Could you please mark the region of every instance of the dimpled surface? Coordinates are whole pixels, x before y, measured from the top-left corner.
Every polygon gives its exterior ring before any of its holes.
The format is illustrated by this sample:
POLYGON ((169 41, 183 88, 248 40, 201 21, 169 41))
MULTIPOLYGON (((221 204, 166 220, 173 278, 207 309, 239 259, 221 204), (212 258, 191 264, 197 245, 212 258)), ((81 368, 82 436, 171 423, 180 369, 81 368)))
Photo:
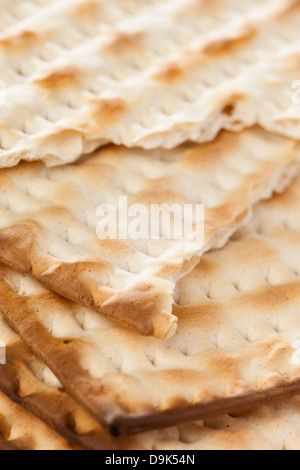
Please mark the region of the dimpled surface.
POLYGON ((126 433, 168 426, 227 412, 236 412, 275 399, 298 393, 300 384, 299 335, 300 318, 299 313, 299 242, 300 178, 284 194, 275 196, 272 200, 258 205, 252 221, 233 238, 224 249, 205 254, 197 268, 178 284, 178 301, 173 313, 179 318, 178 331, 174 337, 165 342, 152 338, 146 338, 130 330, 120 328, 91 311, 67 301, 46 290, 29 276, 22 275, 4 266, 1 269, 1 311, 26 342, 52 370, 69 393, 91 411, 98 420, 115 433, 126 433))
POLYGON ((113 320, 134 327, 144 334, 162 338, 172 337, 176 330, 177 317, 171 314, 175 281, 193 269, 204 252, 223 246, 231 235, 249 216, 253 205, 261 199, 269 198, 274 191, 282 191, 299 171, 299 145, 290 139, 279 137, 257 128, 236 134, 224 132, 212 143, 199 145, 191 144, 172 150, 146 151, 112 147, 105 148, 79 164, 49 169, 42 163, 24 163, 12 169, 2 169, 0 176, 0 260, 23 273, 29 273, 60 294, 72 300, 78 301, 113 320), (204 244, 196 238, 191 241, 184 237, 179 240, 132 240, 99 240, 95 232, 98 224, 97 206, 110 203, 118 210, 120 196, 128 196, 128 207, 136 203, 145 205, 150 212, 150 204, 205 204, 204 244))
MULTIPOLYGON (((300 407, 299 396, 261 406, 250 411, 211 418, 190 424, 118 439, 111 437, 88 412, 69 396, 47 366, 34 355, 17 335, 9 327, 2 315, 0 315, 0 337, 6 341, 6 366, 1 368, 0 389, 25 408, 57 431, 75 446, 88 450, 198 450, 212 449, 229 450, 293 450, 299 448, 300 431, 298 418, 300 407)), ((0 449, 11 449, 31 450, 41 447, 47 447, 51 450, 71 447, 61 438, 56 440, 52 431, 45 436, 46 426, 42 426, 38 420, 23 411, 0 393, 0 449)))
POLYGON ((187 140, 202 142, 213 140, 221 128, 237 130, 257 123, 272 131, 298 138, 299 120, 299 107, 292 102, 292 83, 300 77, 299 43, 300 9, 299 0, 213 0, 115 0, 13 1, 1 0, 0 5, 0 70, 1 90, 0 125, 0 167, 15 165, 21 159, 32 160, 43 159, 49 165, 69 162, 107 142, 149 148, 163 147, 172 148, 187 140))

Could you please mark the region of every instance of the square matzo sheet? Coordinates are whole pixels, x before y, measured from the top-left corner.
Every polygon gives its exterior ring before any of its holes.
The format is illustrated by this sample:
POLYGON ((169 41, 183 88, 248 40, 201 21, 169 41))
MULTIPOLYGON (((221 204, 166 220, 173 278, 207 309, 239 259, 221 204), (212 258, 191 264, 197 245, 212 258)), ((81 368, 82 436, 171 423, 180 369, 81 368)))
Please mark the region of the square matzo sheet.
POLYGON ((222 249, 204 255, 198 267, 180 282, 178 288, 178 302, 173 311, 180 321, 175 337, 165 341, 145 337, 133 331, 119 327, 91 311, 49 292, 31 277, 22 275, 4 266, 1 267, 0 305, 4 316, 25 342, 49 367, 69 394, 81 403, 113 434, 127 434, 178 424, 228 412, 237 412, 267 401, 297 394, 300 389, 300 362, 299 358, 300 322, 299 306, 300 236, 299 214, 300 206, 300 177, 285 193, 257 206, 253 220, 222 249))
POLYGON ((127 437, 115 438, 108 434, 98 422, 80 405, 70 397, 48 367, 26 346, 22 340, 9 326, 4 318, 0 314, 0 335, 6 344, 6 365, 1 366, 0 383, 0 390, 28 411, 36 415, 39 420, 34 419, 29 413, 24 413, 0 392, 0 413, 3 408, 3 414, 0 419, 0 449, 32 450, 48 446, 52 451, 60 446, 70 448, 61 438, 58 443, 53 437, 54 433, 50 432, 45 440, 45 428, 38 421, 42 420, 49 426, 55 430, 74 446, 87 450, 294 450, 298 449, 300 440, 300 422, 298 417, 300 410, 300 400, 298 396, 266 404, 245 412, 208 418, 204 420, 171 428, 149 432, 127 437), (26 432, 27 438, 23 439, 26 432))
POLYGON ((19 405, 10 400, 6 395, 0 392, 0 450, 9 451, 31 451, 35 450, 40 451, 48 451, 52 450, 59 451, 68 451, 75 450, 75 447, 71 445, 62 437, 46 424, 40 420, 34 415, 30 413, 19 405))
MULTIPOLYGON (((14 427, 17 428, 19 438, 29 430, 23 428, 23 421, 16 416, 14 422, 7 413, 1 413, 5 408, 1 401, 3 393, 7 395, 11 400, 36 416, 38 420, 43 421, 66 440, 76 447, 91 450, 120 449, 122 445, 127 447, 129 443, 114 440, 89 413, 66 393, 58 380, 51 371, 26 345, 19 336, 8 324, 0 313, 0 337, 5 346, 6 358, 0 366, 0 449, 2 444, 1 436, 5 444, 12 445, 12 439, 15 446, 17 434, 14 427)), ((18 443, 24 450, 34 445, 24 440, 18 443)), ((34 419, 32 423, 34 428, 34 419)))
POLYGON ((72 161, 106 143, 124 144, 128 147, 141 146, 145 148, 174 147, 186 141, 204 142, 213 140, 221 129, 240 130, 258 123, 270 131, 297 138, 299 133, 300 108, 293 101, 292 83, 299 78, 300 66, 299 49, 300 7, 299 0, 144 0, 125 0, 15 1, 0 0, 0 167, 14 166, 22 158, 30 161, 42 159, 51 165, 72 161))
POLYGON ((114 147, 105 148, 78 164, 49 169, 42 163, 22 163, 15 168, 0 170, 0 261, 25 274, 31 274, 60 295, 83 304, 99 313, 124 325, 133 326, 142 333, 160 338, 169 338, 176 332, 177 317, 171 313, 176 282, 195 267, 204 252, 223 246, 236 229, 248 220, 253 205, 259 200, 271 197, 273 191, 282 191, 299 171, 299 144, 292 140, 271 134, 258 128, 253 128, 237 134, 224 131, 213 143, 198 145, 190 144, 171 151, 159 150, 151 152, 114 147), (148 208, 153 204, 181 204, 205 204, 204 244, 197 239, 161 240, 99 240, 97 233, 98 222, 97 209, 103 203, 110 204, 118 210, 119 196, 128 196, 128 205, 143 204, 148 208))

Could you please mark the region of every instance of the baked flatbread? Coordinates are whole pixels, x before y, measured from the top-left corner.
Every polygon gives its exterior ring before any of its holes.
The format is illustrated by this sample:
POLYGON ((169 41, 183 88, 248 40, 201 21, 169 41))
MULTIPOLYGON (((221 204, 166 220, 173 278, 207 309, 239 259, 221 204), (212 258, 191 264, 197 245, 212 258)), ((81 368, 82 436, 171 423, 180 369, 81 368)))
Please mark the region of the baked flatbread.
POLYGON ((124 434, 169 426, 228 412, 236 412, 272 400, 297 394, 300 389, 299 331, 300 321, 298 310, 300 292, 299 285, 300 254, 299 243, 300 177, 284 194, 275 196, 272 200, 258 205, 252 222, 222 249, 204 255, 198 267, 178 284, 177 303, 173 312, 179 319, 178 331, 174 337, 164 342, 119 327, 86 308, 74 304, 46 290, 31 277, 22 275, 4 266, 1 269, 0 304, 4 316, 33 350, 51 369, 70 395, 80 402, 107 428, 114 434, 124 434))
POLYGON ((151 152, 113 147, 105 148, 79 164, 49 169, 42 163, 24 163, 14 168, 2 170, 0 174, 0 260, 23 273, 30 273, 53 290, 67 298, 78 301, 111 319, 134 327, 144 334, 162 338, 169 338, 176 332, 177 318, 172 313, 174 287, 177 280, 193 269, 204 252, 223 246, 236 229, 244 223, 251 214, 251 207, 259 200, 270 197, 274 191, 282 191, 299 171, 300 146, 295 141, 270 134, 257 127, 236 135, 225 131, 213 143, 200 145, 187 145, 172 151, 160 150, 151 152), (98 223, 104 220, 97 216, 97 208, 105 202, 118 210, 120 198, 127 195, 129 208, 134 204, 143 204, 150 213, 152 204, 178 204, 181 209, 187 204, 205 204, 204 240, 183 235, 181 239, 148 239, 134 240, 130 237, 126 240, 99 239, 98 223))
POLYGON ((17 404, 13 402, 4 394, 0 391, 0 450, 37 450, 41 451, 52 450, 62 451, 71 450, 75 450, 75 448, 43 422, 17 404))
POLYGON ((298 138, 300 109, 292 98, 298 96, 292 85, 300 75, 299 43, 300 9, 299 0, 226 0, 209 2, 205 0, 110 0, 91 0, 10 2, 1 0, 0 17, 0 75, 1 79, 0 134, 0 167, 15 165, 20 159, 33 160, 43 159, 49 166, 76 160, 80 156, 108 142, 148 148, 166 147, 170 148, 189 140, 200 142, 212 141, 221 129, 239 130, 257 123, 272 131, 298 138))
MULTIPOLYGON (((300 445, 300 426, 299 422, 300 400, 297 396, 280 402, 270 403, 240 414, 225 415, 186 425, 122 438, 112 438, 88 412, 63 391, 62 386, 47 366, 40 361, 8 326, 4 319, 0 316, 1 339, 5 337, 7 362, 5 366, 1 366, 0 389, 15 401, 47 423, 75 446, 87 450, 234 450, 298 450, 300 445)), ((19 428, 22 440, 12 443, 0 438, 0 448, 32 447, 32 443, 24 440, 25 429, 22 420, 19 428)), ((6 405, 10 411, 17 408, 0 394, 0 407, 6 405)), ((57 448, 57 444, 53 439, 47 447, 57 448)), ((14 414, 15 425, 19 416, 14 414)), ((2 436, 4 429, 0 417, 2 436)), ((29 423, 33 425, 32 416, 29 423)))
MULTIPOLYGON (((14 334, 1 317, 0 322, 2 338, 5 334, 6 344, 6 356, 7 360, 5 365, 0 366, 0 406, 2 393, 10 397, 13 401, 44 422, 75 447, 91 450, 119 449, 118 442, 113 440, 109 434, 104 431, 99 424, 84 408, 80 406, 63 390, 61 385, 50 369, 37 358, 22 341, 18 336, 14 334)), ((26 430, 21 423, 20 430, 25 435, 26 430)), ((55 447, 55 441, 49 444, 55 447)), ((0 407, 0 424, 1 422, 1 405, 0 407)), ((19 423, 16 416, 15 424, 19 423)))
POLYGON ((298 450, 300 446, 299 418, 300 404, 300 397, 293 397, 285 400, 263 405, 250 411, 234 415, 224 415, 219 417, 207 419, 201 422, 170 429, 143 434, 138 436, 139 444, 146 450, 182 450, 186 451, 199 450, 298 450))

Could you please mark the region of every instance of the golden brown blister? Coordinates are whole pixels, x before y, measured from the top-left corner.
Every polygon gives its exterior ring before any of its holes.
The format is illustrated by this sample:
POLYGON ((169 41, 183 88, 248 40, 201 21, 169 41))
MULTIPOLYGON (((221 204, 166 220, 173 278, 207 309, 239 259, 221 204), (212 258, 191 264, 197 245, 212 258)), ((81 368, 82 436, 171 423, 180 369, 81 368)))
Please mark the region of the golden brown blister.
POLYGON ((247 220, 255 203, 272 195, 273 191, 282 191, 299 171, 299 147, 298 142, 270 134, 257 127, 238 134, 223 132, 213 143, 200 145, 187 145, 171 151, 161 150, 151 152, 113 147, 107 147, 77 164, 49 169, 42 163, 23 163, 14 168, 2 170, 0 176, 0 260, 23 273, 31 273, 46 286, 67 298, 79 302, 112 320, 134 327, 142 333, 160 338, 169 338, 176 332, 177 318, 172 313, 173 294, 176 281, 195 267, 204 252, 223 246, 235 230, 247 220), (191 242, 186 239, 172 240, 99 240, 96 233, 98 224, 97 207, 104 203, 110 203, 118 210, 120 196, 128 196, 128 207, 135 203, 142 204, 150 211, 152 204, 178 204, 183 208, 184 204, 205 204, 204 245, 201 238, 191 242))
POLYGON ((147 148, 173 148, 186 141, 205 142, 213 140, 221 129, 240 130, 258 123, 271 131, 298 138, 299 134, 299 106, 293 105, 291 85, 299 75, 299 39, 300 13, 298 0, 221 0, 208 2, 204 0, 111 0, 108 5, 105 0, 41 1, 13 2, 2 0, 0 10, 0 76, 6 89, 6 97, 1 95, 0 120, 0 167, 15 165, 22 158, 30 161, 43 159, 49 166, 70 162, 108 142, 147 148))

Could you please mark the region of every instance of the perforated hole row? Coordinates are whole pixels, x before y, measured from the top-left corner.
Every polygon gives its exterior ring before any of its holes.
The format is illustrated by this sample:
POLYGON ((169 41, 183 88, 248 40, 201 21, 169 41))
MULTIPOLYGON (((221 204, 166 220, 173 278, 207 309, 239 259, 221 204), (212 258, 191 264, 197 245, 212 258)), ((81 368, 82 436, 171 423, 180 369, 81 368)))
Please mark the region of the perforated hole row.
MULTIPOLYGON (((295 344, 299 339, 300 322, 299 289, 295 288, 295 280, 290 278, 290 262, 297 263, 300 237, 294 227, 289 231, 282 223, 282 214, 287 213, 291 219, 300 211, 299 177, 286 193, 258 206, 255 211, 253 221, 233 240, 223 249, 206 255, 197 269, 179 284, 182 299, 190 294, 187 288, 191 287, 194 293, 193 302, 174 309, 179 318, 179 331, 173 338, 164 342, 150 338, 146 338, 127 329, 122 329, 86 309, 63 302, 51 294, 43 297, 43 308, 38 311, 34 308, 35 295, 31 295, 31 318, 44 326, 54 337, 62 341, 71 355, 76 354, 79 369, 89 373, 91 380, 102 378, 111 398, 118 399, 114 392, 122 386, 122 404, 139 407, 139 396, 143 397, 142 408, 146 403, 157 408, 179 396, 184 400, 193 404, 217 393, 231 396, 237 390, 262 389, 277 380, 293 379, 299 375, 299 367, 294 361, 295 344), (222 291, 222 301, 209 302, 202 297, 202 280, 206 280, 206 292, 222 291), (256 229, 268 216, 269 234, 259 235, 256 229), (271 278, 281 274, 280 283, 274 288, 271 278), (243 285, 245 278, 250 280, 245 292, 243 285), (234 289, 234 296, 229 290, 229 286, 234 289), (137 393, 133 393, 131 383, 137 393), (284 307, 285 315, 281 315, 284 307)), ((3 268, 3 275, 14 280, 14 273, 3 268)), ((218 429, 217 423, 208 422, 207 429, 218 429)), ((184 433, 181 439, 187 442, 191 439, 184 433)), ((288 447, 287 439, 283 439, 280 444, 288 447)), ((14 304, 10 301, 10 308, 15 312, 14 304)))
MULTIPOLYGON (((11 223, 12 217, 15 222, 30 219, 36 220, 43 231, 44 246, 48 254, 64 261, 79 259, 87 256, 102 256, 115 267, 112 275, 101 280, 101 284, 120 288, 130 280, 131 274, 139 274, 157 259, 159 263, 168 249, 172 247, 172 243, 167 241, 154 244, 147 241, 114 244, 122 250, 126 246, 127 255, 110 258, 110 243, 105 242, 99 243, 96 236, 96 228, 98 221, 96 214, 97 207, 102 203, 118 204, 118 197, 129 193, 140 200, 143 194, 154 189, 166 179, 175 196, 178 200, 193 203, 205 203, 208 217, 213 218, 217 228, 217 210, 225 203, 230 204, 230 197, 235 205, 235 192, 246 184, 249 175, 254 174, 264 184, 264 175, 261 171, 261 163, 271 154, 274 161, 270 160, 270 171, 274 172, 273 165, 277 158, 279 167, 284 152, 275 142, 265 143, 263 134, 250 131, 241 135, 241 142, 235 141, 236 151, 221 156, 216 175, 214 159, 207 166, 206 171, 199 174, 195 171, 197 162, 189 166, 189 153, 182 149, 175 152, 173 161, 165 158, 168 152, 162 151, 153 156, 141 151, 134 152, 123 149, 113 153, 109 150, 101 152, 79 167, 66 167, 59 169, 47 170, 43 165, 13 169, 6 172, 8 186, 4 185, 0 195, 0 203, 3 227, 11 223), (223 185, 227 171, 229 175, 225 188, 211 183, 212 175, 223 185), (248 152, 241 158, 240 147, 248 152), (251 138, 251 148, 246 142, 251 138), (261 152, 257 152, 257 147, 261 148, 261 152)), ((201 166, 201 148, 194 150, 201 166)), ((206 294, 208 298, 213 298, 214 294, 208 288, 206 294)), ((241 212, 247 207, 251 200, 246 200, 241 212)))
MULTIPOLYGON (((84 136, 84 142, 97 132, 97 138, 131 146, 141 142, 143 146, 175 146, 183 140, 209 140, 213 137, 199 131, 199 109, 213 109, 202 101, 211 102, 227 82, 234 91, 242 84, 241 94, 249 92, 247 84, 250 74, 259 86, 268 88, 265 79, 266 73, 260 72, 260 63, 274 63, 270 55, 278 56, 285 47, 297 41, 299 26, 299 14, 292 12, 290 26, 287 31, 280 20, 273 19, 264 23, 263 18, 272 16, 270 11, 276 11, 279 3, 270 2, 260 7, 259 2, 245 3, 239 8, 233 0, 228 0, 222 7, 222 14, 213 12, 207 16, 209 27, 199 43, 199 31, 188 38, 185 33, 190 27, 195 17, 206 21, 200 8, 211 10, 209 6, 192 4, 189 9, 185 0, 175 2, 146 2, 141 10, 136 2, 123 5, 117 1, 103 9, 100 1, 95 7, 98 13, 91 16, 85 2, 70 4, 67 8, 59 2, 43 12, 49 26, 40 32, 42 21, 38 16, 32 19, 31 29, 37 32, 39 39, 27 34, 25 29, 19 31, 20 45, 15 37, 3 39, 5 45, 0 65, 3 70, 2 77, 7 87, 7 103, 17 107, 19 119, 11 123, 9 119, 10 113, 3 108, 0 117, 11 129, 10 133, 0 131, 1 153, 13 161, 26 148, 37 146, 44 133, 56 134, 57 128, 74 129, 74 123, 88 122, 93 128, 87 130, 84 136), (191 57, 207 44, 215 42, 212 31, 226 42, 226 37, 233 32, 230 19, 235 11, 237 23, 252 19, 258 30, 257 34, 244 45, 241 50, 233 51, 229 59, 220 53, 212 62, 210 53, 200 66, 191 57), (113 106, 115 97, 123 102, 126 112, 116 110, 119 125, 108 126, 100 136, 99 130, 104 128, 93 120, 95 106, 105 107, 110 99, 113 106), (174 134, 169 134, 175 123, 182 124, 192 121, 195 125, 187 136, 182 136, 180 142, 174 141, 174 134), (104 11, 117 21, 106 28, 94 26, 104 11), (155 35, 149 25, 149 15, 156 18, 155 35), (174 81, 169 89, 168 100, 166 100, 165 85, 170 79, 174 81), (149 103, 160 103, 149 112, 149 103), (18 96, 26 97, 26 104, 19 102, 18 96), (131 105, 139 101, 139 111, 131 105), (58 24, 50 18, 56 18, 60 11, 58 24), (178 24, 174 20, 177 15, 182 18, 178 24), (76 69, 68 76, 69 67, 76 69), (80 22, 75 19, 81 10, 80 22), (75 90, 67 96, 66 89, 75 90), (16 84, 22 88, 16 93, 16 84), (17 51, 11 55, 11 47, 17 51), (245 16, 240 15, 241 9, 245 16)), ((215 123, 222 127, 230 121, 233 127, 240 128, 245 124, 240 119, 244 114, 238 103, 233 103, 232 112, 221 116, 223 122, 215 123)), ((274 107, 272 114, 289 108, 291 103, 281 93, 279 99, 272 99, 278 93, 272 93, 264 107, 274 107)), ((262 109, 261 120, 270 119, 262 109)), ((249 115, 247 125, 251 125, 255 119, 249 115)), ((216 134, 218 129, 202 130, 216 134)), ((252 95, 254 108, 258 98, 252 95)), ((72 158, 72 152, 67 152, 67 159, 72 158)), ((210 117, 202 115, 202 123, 210 117)), ((283 88, 279 75, 278 87, 283 88)))

